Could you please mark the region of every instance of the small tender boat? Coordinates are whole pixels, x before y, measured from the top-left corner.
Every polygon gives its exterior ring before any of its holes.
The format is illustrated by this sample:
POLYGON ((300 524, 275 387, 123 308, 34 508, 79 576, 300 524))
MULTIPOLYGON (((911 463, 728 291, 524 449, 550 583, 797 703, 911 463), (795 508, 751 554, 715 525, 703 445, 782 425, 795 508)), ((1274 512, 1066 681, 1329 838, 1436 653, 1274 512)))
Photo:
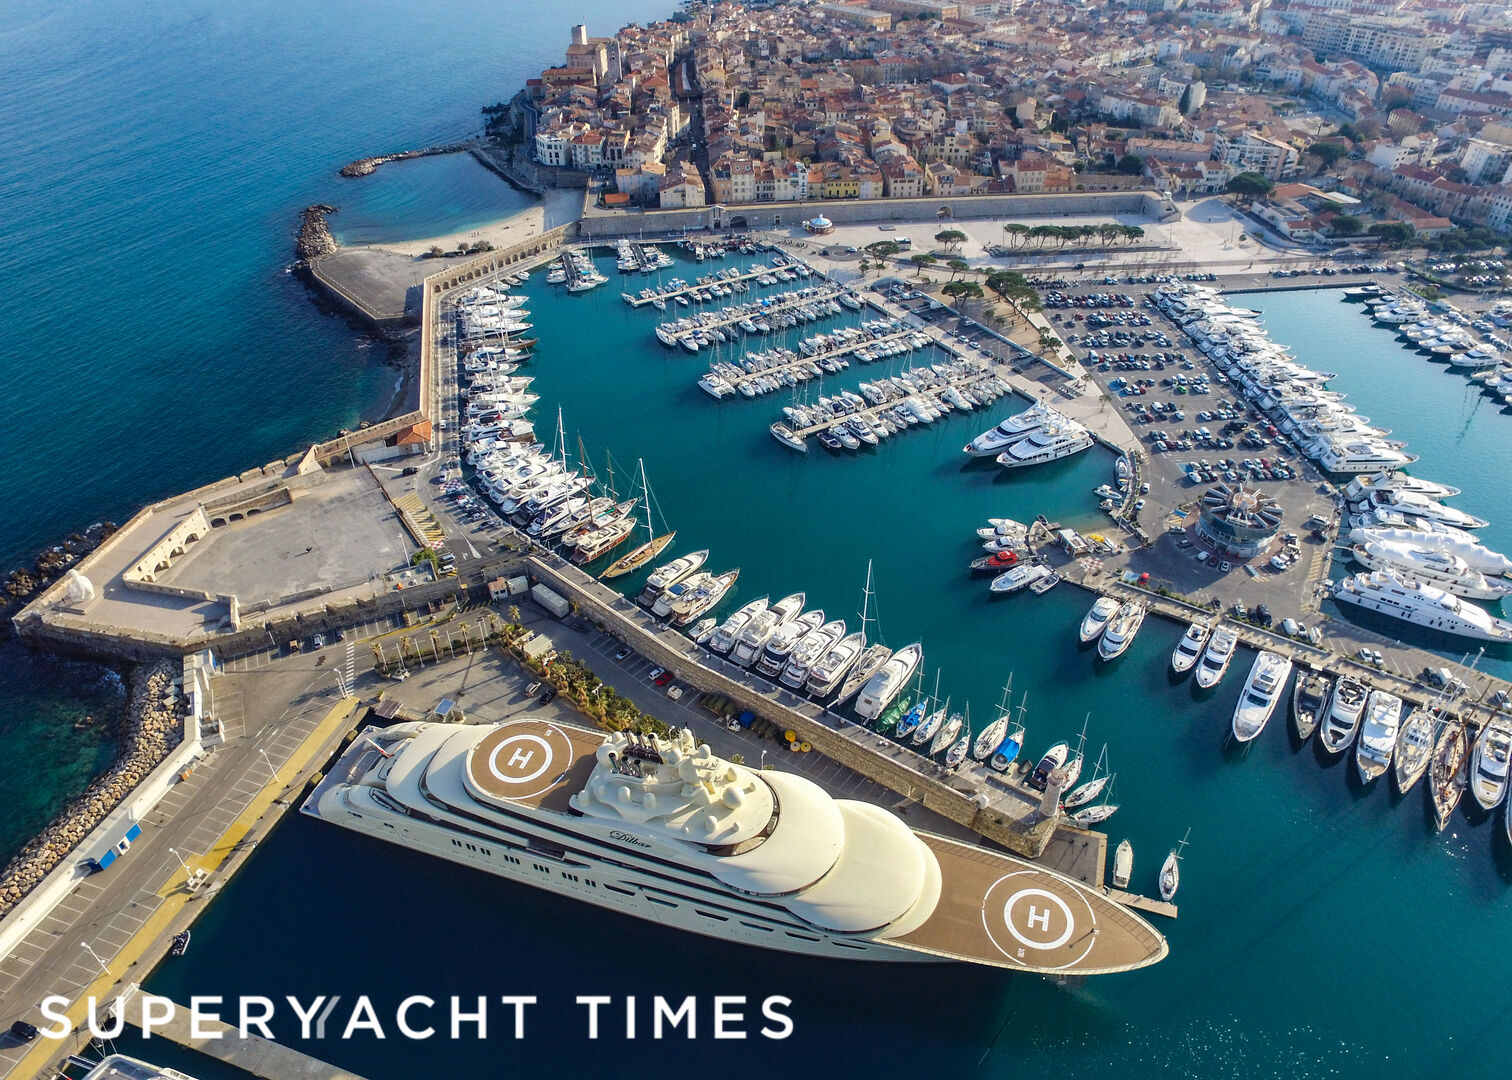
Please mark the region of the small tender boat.
POLYGON ((180 957, 185 954, 190 943, 191 937, 191 933, 189 929, 185 929, 173 937, 170 951, 170 955, 174 957, 180 957))
POLYGON ((695 624, 688 630, 688 635, 696 644, 703 645, 708 643, 717 627, 717 619, 708 616, 695 624))
POLYGON ((1133 848, 1129 840, 1123 839, 1117 847, 1115 853, 1113 880, 1115 887, 1122 889, 1128 886, 1133 866, 1133 848))
POLYGON ((1189 626, 1186 632, 1177 644, 1172 654, 1171 665, 1174 672, 1182 674, 1190 670, 1198 661, 1206 644, 1211 631, 1206 624, 1194 621, 1189 626))
POLYGON ((1292 696, 1292 714, 1298 737, 1304 742, 1312 735, 1327 704, 1332 690, 1332 679, 1324 671, 1305 669, 1296 680, 1292 696))

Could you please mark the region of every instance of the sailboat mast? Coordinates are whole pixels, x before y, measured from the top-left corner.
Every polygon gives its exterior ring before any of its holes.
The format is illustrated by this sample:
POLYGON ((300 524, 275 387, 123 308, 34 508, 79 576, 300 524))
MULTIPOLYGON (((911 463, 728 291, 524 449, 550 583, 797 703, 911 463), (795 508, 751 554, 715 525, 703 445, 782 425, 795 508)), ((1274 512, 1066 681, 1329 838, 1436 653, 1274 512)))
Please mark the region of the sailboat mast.
POLYGON ((865 586, 863 592, 863 608, 861 614, 861 646, 864 651, 867 643, 866 631, 869 609, 869 600, 872 584, 872 560, 868 560, 868 567, 865 586))
POLYGON ((646 525, 648 537, 648 541, 654 539, 654 533, 651 516, 650 496, 645 474, 643 459, 638 459, 638 464, 645 507, 646 525))

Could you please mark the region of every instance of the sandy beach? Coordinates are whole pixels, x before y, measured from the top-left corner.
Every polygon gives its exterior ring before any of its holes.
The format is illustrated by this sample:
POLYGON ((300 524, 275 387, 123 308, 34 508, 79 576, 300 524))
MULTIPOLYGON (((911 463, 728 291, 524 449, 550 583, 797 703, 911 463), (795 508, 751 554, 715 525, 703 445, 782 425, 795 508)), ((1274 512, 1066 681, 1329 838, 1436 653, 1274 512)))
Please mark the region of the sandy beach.
POLYGON ((507 218, 475 228, 438 236, 401 242, 355 246, 414 257, 422 255, 435 245, 452 252, 461 242, 476 243, 485 240, 498 249, 520 242, 580 218, 585 192, 578 189, 551 189, 534 205, 507 218))

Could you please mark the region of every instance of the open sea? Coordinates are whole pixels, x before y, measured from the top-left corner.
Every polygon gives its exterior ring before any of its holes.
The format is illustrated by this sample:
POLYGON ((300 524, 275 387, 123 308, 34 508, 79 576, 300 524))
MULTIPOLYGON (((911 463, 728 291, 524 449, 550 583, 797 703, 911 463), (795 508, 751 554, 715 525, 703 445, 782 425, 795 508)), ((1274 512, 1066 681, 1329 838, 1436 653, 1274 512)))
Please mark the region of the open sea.
MULTIPOLYGON (((371 995, 382 1018, 406 995, 538 995, 525 1040, 512 1040, 498 1008, 488 1041, 325 1040, 310 1051, 373 1080, 600 1069, 751 1076, 1074 1075, 1245 1077, 1505 1076, 1512 862, 1499 822, 1464 806, 1443 836, 1432 833, 1422 789, 1403 800, 1382 783, 1361 791, 1350 765, 1295 745, 1281 711, 1246 754, 1224 745, 1248 653, 1212 693, 1172 679, 1166 662, 1181 628, 1152 618, 1123 658, 1102 666, 1074 638, 1090 598, 1071 586, 995 601, 964 571, 987 516, 1047 517, 1091 528, 1098 520, 1092 489, 1113 475, 1102 450, 1016 474, 965 461, 959 447, 1016 405, 913 429, 855 457, 788 453, 766 433, 784 397, 714 402, 694 386, 704 360, 663 348, 650 333, 658 313, 624 306, 611 260, 600 258, 612 284, 576 297, 532 279, 538 427, 548 430, 557 408, 602 475, 612 454, 622 491, 639 457, 680 552, 711 547, 711 568, 741 567, 736 600, 807 589, 810 604, 855 621, 868 559, 873 561, 881 633, 892 645, 923 641, 927 678, 984 724, 1011 673, 1036 752, 1087 727, 1091 752, 1106 743, 1121 807, 1107 831, 1135 845, 1134 889, 1150 893, 1163 855, 1191 827, 1169 959, 1152 969, 1070 985, 964 967, 851 965, 749 950, 585 908, 296 816, 282 823, 198 921, 190 954, 149 975, 146 988, 168 994, 371 995), (697 1041, 626 1039, 617 1022, 588 1042, 576 994, 700 997, 697 1041), (792 1038, 714 1043, 708 1029, 713 994, 791 997, 792 1038)), ((527 72, 559 59, 570 23, 585 16, 593 32, 666 13, 666 5, 587 2, 570 11, 521 3, 237 5, 142 3, 130 9, 88 1, 0 16, 0 213, 18 235, 0 254, 0 300, 12 338, 0 365, 18 452, 0 458, 1 551, 11 563, 73 529, 287 452, 383 407, 396 377, 343 321, 320 313, 284 268, 300 207, 321 200, 343 207, 332 224, 348 240, 439 234, 514 212, 524 200, 463 158, 387 165, 366 180, 340 181, 334 170, 353 157, 452 139, 477 128, 477 106, 509 96, 527 72)), ((1457 504, 1493 520, 1486 542, 1512 549, 1512 415, 1380 330, 1333 292, 1252 294, 1273 334, 1423 456, 1415 472, 1465 488, 1457 504)), ((13 753, 1 781, 0 852, 12 850, 101 765, 99 736, 71 731, 74 718, 118 703, 121 689, 102 668, 42 658, 0 645, 0 727, 13 753)), ((196 1063, 154 1041, 143 1052, 194 1073, 196 1063)), ((825 381, 850 388, 882 365, 825 381)))

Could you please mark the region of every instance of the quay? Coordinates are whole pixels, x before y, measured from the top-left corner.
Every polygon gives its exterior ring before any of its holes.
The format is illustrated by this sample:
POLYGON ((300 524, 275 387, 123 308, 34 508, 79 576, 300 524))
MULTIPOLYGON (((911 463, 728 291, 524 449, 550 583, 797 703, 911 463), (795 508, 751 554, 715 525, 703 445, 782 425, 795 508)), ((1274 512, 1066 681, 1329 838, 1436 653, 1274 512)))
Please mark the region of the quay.
POLYGON ((682 288, 665 290, 650 297, 631 296, 628 292, 621 295, 634 309, 651 304, 653 300, 660 299, 665 302, 675 302, 679 296, 691 298, 692 294, 702 291, 713 285, 726 285, 730 286, 754 280, 760 277, 779 272, 784 266, 770 267, 758 264, 754 269, 743 272, 722 271, 708 276, 682 288))
POLYGON ((690 317, 686 320, 689 324, 679 329, 677 323, 683 320, 659 324, 656 329, 671 335, 680 335, 691 331, 721 329, 754 317, 766 318, 772 315, 779 315, 792 309, 835 299, 849 291, 840 286, 825 287, 815 286, 813 292, 795 290, 805 295, 789 295, 783 298, 773 297, 706 311, 690 317))
MULTIPOLYGON (((182 1047, 208 1056, 256 1077, 268 1080, 364 1080, 361 1076, 284 1045, 249 1032, 245 1036, 235 1027, 207 1016, 200 1018, 198 1027, 209 1035, 196 1036, 192 1030, 190 1009, 174 1002, 172 1014, 165 1022, 153 1016, 149 1037, 162 1037, 182 1047)), ((133 982, 122 996, 123 1021, 135 1027, 143 1029, 146 1003, 138 992, 139 985, 133 982)))

